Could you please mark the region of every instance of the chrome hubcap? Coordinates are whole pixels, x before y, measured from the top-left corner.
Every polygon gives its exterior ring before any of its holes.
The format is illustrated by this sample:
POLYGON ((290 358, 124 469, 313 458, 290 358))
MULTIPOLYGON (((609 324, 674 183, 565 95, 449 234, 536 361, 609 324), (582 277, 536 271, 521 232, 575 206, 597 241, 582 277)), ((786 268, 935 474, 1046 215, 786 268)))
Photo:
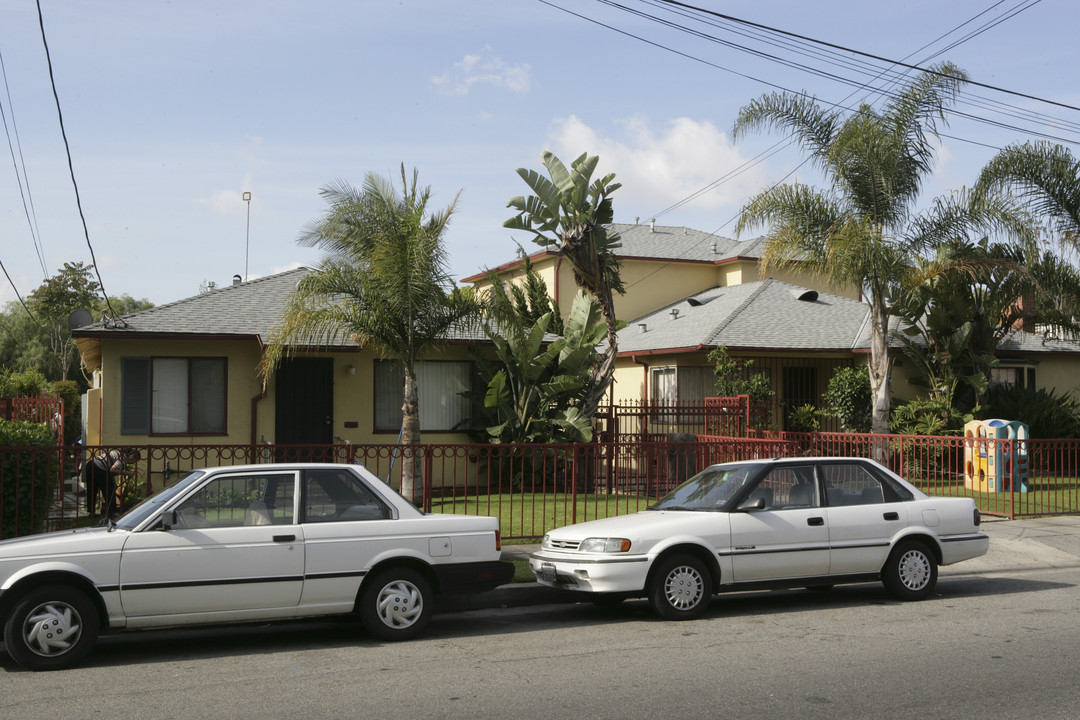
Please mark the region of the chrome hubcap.
POLYGON ((922 551, 912 550, 905 553, 901 558, 899 564, 899 577, 904 586, 911 591, 917 591, 925 587, 929 581, 931 569, 929 558, 922 551))
POLYGON ((380 591, 377 600, 377 612, 383 623, 392 628, 404 628, 413 624, 420 616, 423 610, 423 596, 416 586, 406 580, 398 580, 384 586, 380 591))
POLYGON ((687 566, 681 566, 672 570, 668 575, 665 582, 665 595, 668 602, 673 608, 680 610, 688 610, 697 606, 704 596, 704 585, 703 578, 694 569, 687 566))
POLYGON ((28 648, 37 655, 48 657, 61 655, 74 647, 82 633, 80 616, 74 608, 63 602, 48 602, 37 606, 27 617, 22 631, 28 648))

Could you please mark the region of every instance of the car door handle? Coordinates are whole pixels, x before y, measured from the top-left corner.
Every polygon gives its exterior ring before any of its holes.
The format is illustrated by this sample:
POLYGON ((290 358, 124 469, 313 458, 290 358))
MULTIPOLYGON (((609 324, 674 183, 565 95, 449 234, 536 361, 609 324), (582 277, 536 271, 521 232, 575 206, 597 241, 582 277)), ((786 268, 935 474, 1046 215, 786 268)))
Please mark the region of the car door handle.
POLYGON ((807 519, 807 524, 810 526, 824 526, 824 521, 823 517, 811 517, 807 519))
POLYGON ((295 541, 296 536, 291 534, 289 535, 277 535, 273 536, 273 542, 291 542, 295 541))
POLYGON ((884 520, 892 521, 899 520, 899 514, 896 512, 887 512, 883 513, 884 520))

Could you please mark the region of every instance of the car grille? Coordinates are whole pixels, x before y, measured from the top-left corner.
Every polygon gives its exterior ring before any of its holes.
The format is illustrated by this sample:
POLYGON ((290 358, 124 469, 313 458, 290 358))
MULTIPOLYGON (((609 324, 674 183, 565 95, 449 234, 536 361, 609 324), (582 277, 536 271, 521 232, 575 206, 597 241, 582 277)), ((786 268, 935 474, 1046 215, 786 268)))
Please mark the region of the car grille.
POLYGON ((553 539, 549 539, 549 547, 553 549, 568 550, 577 550, 579 546, 579 541, 563 540, 551 538, 553 539))

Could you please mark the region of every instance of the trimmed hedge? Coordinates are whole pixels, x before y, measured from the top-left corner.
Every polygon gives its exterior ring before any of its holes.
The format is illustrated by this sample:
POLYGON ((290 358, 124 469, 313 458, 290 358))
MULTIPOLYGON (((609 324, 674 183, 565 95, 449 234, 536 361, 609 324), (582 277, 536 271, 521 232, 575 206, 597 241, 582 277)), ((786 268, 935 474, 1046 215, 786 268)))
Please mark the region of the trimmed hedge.
POLYGON ((59 474, 59 453, 53 433, 46 424, 13 422, 0 419, 0 539, 39 533, 44 531, 49 508, 53 498, 59 474))

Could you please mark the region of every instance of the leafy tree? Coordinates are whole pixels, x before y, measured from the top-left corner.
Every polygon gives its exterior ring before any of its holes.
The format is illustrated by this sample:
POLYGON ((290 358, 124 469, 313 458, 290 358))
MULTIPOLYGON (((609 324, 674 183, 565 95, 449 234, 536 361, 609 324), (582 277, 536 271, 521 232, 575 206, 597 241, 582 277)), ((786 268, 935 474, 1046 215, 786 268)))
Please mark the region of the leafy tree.
POLYGON ((972 412, 982 403, 989 385, 990 369, 997 366, 996 350, 1009 333, 1026 323, 1039 323, 1042 327, 1071 334, 1080 329, 1075 317, 1056 308, 1056 297, 1048 297, 1044 286, 1077 285, 1077 271, 1053 258, 1041 255, 1033 242, 1024 246, 989 242, 986 238, 974 243, 958 239, 942 243, 933 259, 920 262, 921 282, 910 286, 892 309, 907 325, 896 335, 903 344, 903 350, 917 372, 910 375, 912 381, 927 386, 931 398, 941 397, 947 403, 957 403, 960 412, 972 412))
POLYGON ((566 323, 563 336, 552 339, 549 333, 554 314, 548 312, 529 326, 511 325, 497 327, 485 322, 484 329, 495 349, 496 357, 493 362, 477 353, 477 363, 484 390, 473 395, 477 416, 473 420, 473 435, 476 440, 498 443, 588 442, 593 436, 589 419, 581 411, 579 405, 588 387, 590 369, 597 361, 596 346, 605 338, 606 330, 597 305, 587 294, 579 290, 566 323))
MULTIPOLYGON (((73 310, 82 309, 89 311, 92 318, 100 319, 106 306, 100 294, 100 287, 93 277, 93 266, 77 262, 67 264, 54 276, 48 279, 28 296, 26 303, 31 314, 19 303, 8 303, 4 312, 0 314, 0 368, 15 371, 38 369, 48 380, 63 380, 74 378, 85 387, 86 383, 79 373, 80 363, 77 349, 71 341, 68 318, 73 310)), ((154 306, 147 299, 137 300, 126 294, 109 300, 116 315, 124 315, 154 306)))
POLYGON ((544 315, 551 314, 549 332, 560 336, 563 331, 563 320, 557 303, 553 301, 544 280, 536 271, 530 259, 526 257, 524 261, 525 274, 522 283, 505 282, 493 272, 487 272, 487 279, 491 287, 489 292, 483 303, 487 313, 496 323, 506 327, 515 326, 519 328, 532 326, 544 315))
POLYGON ((1036 216, 1049 218, 1055 223, 1058 234, 1075 248, 1080 242, 1080 163, 1067 148, 1044 141, 1019 145, 1010 145, 993 158, 982 171, 976 186, 977 193, 1017 195, 1026 202, 1036 216))
POLYGON ((1000 418, 1021 420, 1029 425, 1030 438, 1074 438, 1080 436, 1080 403, 1069 393, 1058 394, 1054 389, 1019 387, 1000 383, 990 388, 986 404, 980 414, 984 418, 1000 418))
POLYGON ((614 181, 614 173, 593 181, 592 177, 600 157, 583 154, 573 161, 569 170, 552 152, 546 151, 541 156, 549 177, 520 167, 517 171, 534 195, 512 197, 507 206, 517 210, 517 214, 504 223, 504 227, 532 232, 539 246, 554 248, 569 261, 577 284, 597 299, 607 328, 607 344, 600 362, 592 368, 588 391, 581 405, 582 414, 591 419, 611 383, 617 351, 617 333, 619 326, 614 307, 614 293, 626 293, 620 274, 620 263, 614 251, 620 246, 617 234, 611 234, 604 226, 614 221, 611 194, 622 185, 614 181))
POLYGON ((846 432, 867 433, 871 428, 872 390, 870 384, 869 375, 864 368, 857 366, 838 368, 830 379, 823 397, 828 413, 838 418, 842 429, 846 432))
POLYGON ((734 397, 748 394, 750 406, 750 423, 753 429, 766 429, 770 423, 771 415, 770 410, 775 393, 770 380, 766 374, 755 371, 753 359, 737 358, 730 356, 725 345, 711 350, 707 357, 714 365, 714 373, 715 381, 714 390, 719 397, 734 397))
MULTIPOLYGON (((321 249, 325 254, 317 268, 300 282, 287 303, 282 320, 272 334, 261 363, 261 374, 268 377, 285 357, 299 347, 326 347, 354 340, 400 362, 404 375, 401 442, 412 445, 420 442, 419 406, 416 363, 432 351, 448 331, 478 311, 470 290, 455 289, 448 273, 443 236, 458 199, 442 210, 430 209, 431 188, 418 186, 418 172, 414 170, 410 181, 402 164, 400 194, 389 179, 369 172, 359 190, 339 181, 320 190, 330 209, 303 231, 297 243, 321 249)), ((402 465, 402 493, 410 498, 415 498, 415 479, 420 476, 419 456, 402 465)))
POLYGON ((67 380, 78 358, 78 350, 71 341, 67 321, 71 312, 79 308, 88 310, 98 307, 100 302, 100 286, 93 278, 92 267, 80 262, 65 264, 58 274, 48 279, 28 296, 27 305, 44 329, 54 369, 62 380, 67 380))
POLYGON ((916 256, 944 240, 960 236, 970 230, 1027 232, 1009 203, 967 193, 937 199, 922 216, 913 211, 925 178, 932 172, 934 155, 931 139, 966 78, 961 70, 947 62, 917 77, 895 95, 880 112, 866 104, 845 118, 843 111, 824 108, 811 98, 784 93, 767 94, 744 107, 734 125, 733 138, 759 128, 789 131, 826 177, 828 189, 780 183, 748 200, 737 224, 736 233, 768 223, 768 240, 761 265, 763 275, 774 265, 802 264, 835 283, 859 288, 865 295, 870 311, 871 342, 869 372, 873 397, 872 430, 879 433, 888 432, 890 399, 889 314, 916 256))

